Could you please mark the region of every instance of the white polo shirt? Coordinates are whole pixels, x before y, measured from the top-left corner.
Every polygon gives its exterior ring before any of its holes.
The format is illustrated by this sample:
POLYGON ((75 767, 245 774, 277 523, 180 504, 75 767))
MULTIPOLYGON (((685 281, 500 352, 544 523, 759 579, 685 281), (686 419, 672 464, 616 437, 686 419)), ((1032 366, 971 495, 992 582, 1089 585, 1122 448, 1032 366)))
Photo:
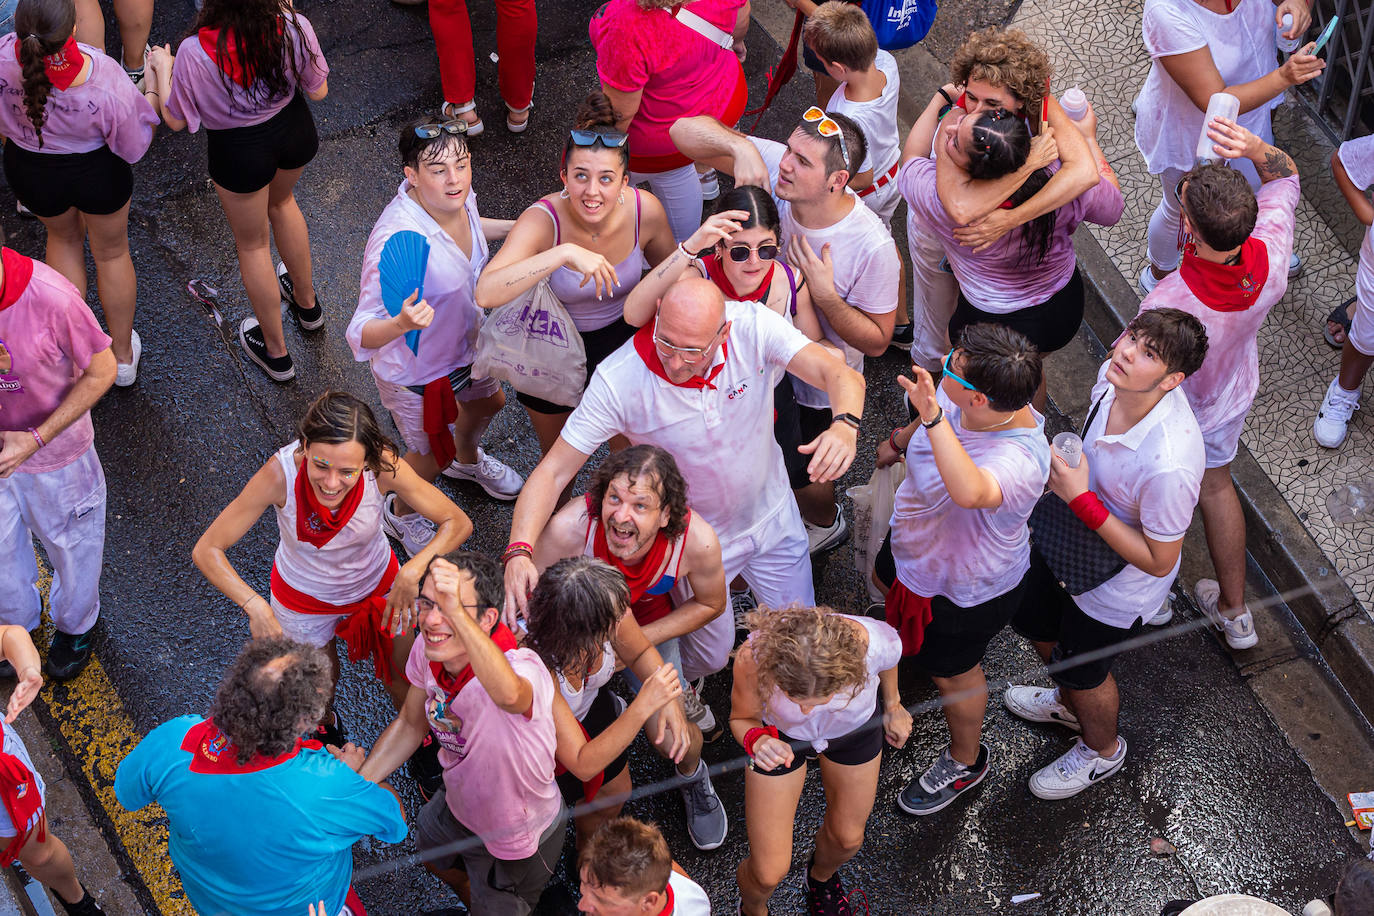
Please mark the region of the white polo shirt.
MULTIPOLYGON (((1104 434, 1116 390, 1105 379, 1107 364, 1103 364, 1092 392, 1091 404, 1102 403, 1085 434, 1083 452, 1090 465, 1089 485, 1115 517, 1157 541, 1180 540, 1186 532, 1196 506, 1205 462, 1202 434, 1181 387, 1171 390, 1142 420, 1123 434, 1108 436, 1104 434)), ((1073 599, 1091 618, 1118 628, 1129 628, 1136 620, 1152 618, 1166 598, 1179 567, 1178 561, 1166 576, 1155 577, 1129 564, 1108 581, 1073 599)))
POLYGON ((475 287, 478 275, 489 259, 489 248, 482 232, 475 192, 470 191, 465 205, 472 239, 472 253, 470 258, 409 193, 411 184, 403 179, 396 194, 376 222, 366 244, 357 307, 345 335, 357 361, 370 361, 375 377, 402 386, 421 386, 473 362, 475 346, 483 315, 475 302, 475 287), (378 261, 389 237, 406 229, 424 235, 430 244, 422 297, 435 311, 433 323, 420 333, 418 353, 412 353, 403 334, 379 349, 364 348, 361 341, 362 327, 371 320, 390 318, 382 300, 378 261))
POLYGON ((717 353, 713 379, 700 387, 676 386, 650 369, 639 349, 647 342, 648 353, 653 355, 652 322, 600 364, 561 433, 561 439, 587 456, 616 434, 623 434, 634 444, 649 443, 672 453, 689 488, 689 503, 716 531, 723 545, 767 521, 792 499, 781 451, 773 435, 773 391, 791 361, 810 341, 776 313, 751 303, 726 302, 725 315, 730 324, 728 337, 717 353))
MULTIPOLYGON (((790 202, 775 198, 780 217, 782 253, 786 251, 791 239, 798 235, 804 236, 818 258, 828 242, 833 263, 835 290, 848 305, 870 314, 883 314, 896 311, 901 263, 892 236, 879 217, 861 202, 851 190, 845 189, 855 204, 848 215, 822 230, 803 226, 793 217, 790 202)), ((847 366, 863 374, 865 354, 849 344, 832 328, 818 307, 816 313, 823 335, 843 352, 847 366)), ((770 183, 776 186, 780 162, 787 148, 783 143, 751 137, 768 170, 770 183)), ((813 408, 829 407, 827 394, 794 378, 793 383, 798 403, 813 408)))
POLYGON ((669 906, 658 915, 660 916, 711 916, 711 907, 709 897, 702 887, 689 877, 673 870, 670 874, 668 886, 672 896, 669 906))

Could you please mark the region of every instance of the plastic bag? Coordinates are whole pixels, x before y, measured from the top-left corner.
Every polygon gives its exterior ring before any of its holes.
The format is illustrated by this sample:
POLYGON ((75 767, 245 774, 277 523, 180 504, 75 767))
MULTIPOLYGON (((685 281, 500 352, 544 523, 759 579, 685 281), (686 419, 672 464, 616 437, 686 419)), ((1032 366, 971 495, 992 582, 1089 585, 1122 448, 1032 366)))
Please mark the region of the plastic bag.
POLYGON ((496 309, 490 314, 479 332, 472 372, 474 378, 490 377, 509 382, 518 392, 564 406, 577 407, 587 380, 585 346, 566 308, 552 292, 546 280, 541 280, 528 294, 496 309))
POLYGON ((884 596, 872 581, 872 574, 876 557, 888 532, 895 501, 895 494, 905 477, 906 462, 902 460, 884 468, 875 468, 867 484, 849 488, 848 494, 853 504, 853 552, 856 569, 861 575, 872 601, 881 602, 884 596))
POLYGON ((861 0, 861 7, 874 28, 880 48, 890 51, 903 49, 914 45, 926 36, 936 16, 938 8, 936 0, 861 0))

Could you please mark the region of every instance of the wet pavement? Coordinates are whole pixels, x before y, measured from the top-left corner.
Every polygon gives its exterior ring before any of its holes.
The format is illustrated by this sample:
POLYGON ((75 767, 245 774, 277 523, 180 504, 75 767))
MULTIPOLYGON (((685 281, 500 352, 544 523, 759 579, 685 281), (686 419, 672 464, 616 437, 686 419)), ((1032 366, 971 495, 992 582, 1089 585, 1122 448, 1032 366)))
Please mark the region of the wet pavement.
MULTIPOLYGON (((342 335, 356 298, 361 252, 370 227, 401 181, 395 150, 396 127, 439 103, 437 71, 424 10, 373 0, 305 3, 332 68, 330 98, 313 106, 323 145, 296 192, 311 227, 317 282, 328 319, 326 331, 307 336, 286 325, 299 379, 277 386, 245 360, 231 331, 247 313, 228 229, 205 175, 203 137, 161 131, 147 159, 137 167, 131 234, 140 283, 138 326, 145 346, 138 385, 110 393, 95 409, 97 444, 109 482, 109 527, 97 656, 108 680, 95 704, 103 719, 127 719, 130 733, 141 733, 172 716, 205 710, 220 675, 248 635, 246 620, 190 563, 190 549, 205 527, 275 449, 292 438, 294 419, 326 387, 346 388, 381 409, 366 366, 354 362, 342 335), (193 279, 217 289, 224 328, 185 289, 193 279)), ((987 733, 994 770, 971 797, 924 821, 902 816, 891 800, 944 746, 944 721, 932 711, 918 717, 909 748, 888 754, 866 846, 842 874, 866 891, 872 913, 980 914, 1009 907, 1012 894, 1044 895, 1015 909, 1028 914, 1154 914, 1165 900, 1238 890, 1272 899, 1293 911, 1333 886, 1343 858, 1357 851, 1337 813, 1212 637, 1196 628, 1124 658, 1119 667, 1130 759, 1123 772, 1076 799, 1053 803, 1036 800, 1024 786, 1028 775, 1069 747, 1068 734, 1019 722, 993 702, 987 733), (1160 836, 1178 848, 1177 856, 1153 857, 1148 843, 1160 836)), ((473 5, 484 135, 473 141, 475 186, 484 215, 512 218, 537 197, 556 188, 563 129, 579 98, 597 83, 585 27, 592 3, 541 2, 540 73, 532 128, 518 139, 503 131, 494 81, 492 11, 473 5)), ((737 773, 716 780, 732 824, 724 847, 699 854, 686 839, 677 792, 634 800, 626 811, 659 821, 679 862, 709 889, 719 913, 734 908, 734 868, 745 852, 742 780, 737 773)), ((359 890, 371 913, 436 913, 455 905, 451 894, 403 856, 413 849, 366 842, 358 846, 359 890)), ((118 744, 87 740, 69 713, 83 684, 57 690, 45 720, 72 767, 90 781, 82 794, 95 811, 108 805, 113 760, 82 760, 118 744)), ((904 362, 892 353, 869 363, 870 394, 863 452, 842 487, 866 481, 876 440, 903 416, 894 379, 904 362)), ((367 669, 347 665, 339 686, 339 706, 355 739, 370 744, 390 719, 391 706, 367 669)), ((468 547, 497 554, 505 544, 511 510, 473 485, 442 481, 477 525, 468 547)), ((802 913, 801 874, 824 803, 813 773, 798 820, 794 871, 773 900, 779 914, 802 913)), ((539 455, 526 417, 512 406, 496 417, 486 440, 487 450, 528 474, 539 455)), ((816 564, 819 598, 841 608, 862 609, 867 603, 848 545, 816 564)), ((265 593, 276 527, 265 517, 230 554, 241 575, 265 593)), ((140 844, 118 812, 108 807, 104 828, 134 873, 157 871, 159 851, 140 844)), ((987 664, 990 678, 1019 680, 1036 666, 1032 653, 1008 632, 995 643, 987 664)), ((804 75, 786 88, 759 130, 781 138, 813 92, 804 75)), ((163 881, 138 893, 149 913, 190 912, 162 862, 163 881)), ((755 101, 778 49, 756 24, 747 67, 755 101)), ((174 43, 191 15, 189 1, 160 5, 153 36, 174 43)), ((6 216, 9 244, 28 255, 42 254, 38 225, 6 216)), ((638 785, 656 782, 669 772, 639 741, 631 763, 638 785)), ((546 895, 540 913, 572 912, 574 898, 565 873, 546 895)), ((728 706, 728 676, 718 675, 708 683, 707 698, 722 717, 728 706)), ((739 756, 740 750, 728 738, 706 751, 713 765, 739 756)), ((1057 359, 1092 366, 1087 338, 1057 359)), ((910 679, 905 696, 912 704, 932 699, 930 685, 910 679)), ((413 813, 419 799, 407 778, 396 780, 413 813)), ((11 192, 0 187, 0 209, 13 213, 11 192)))

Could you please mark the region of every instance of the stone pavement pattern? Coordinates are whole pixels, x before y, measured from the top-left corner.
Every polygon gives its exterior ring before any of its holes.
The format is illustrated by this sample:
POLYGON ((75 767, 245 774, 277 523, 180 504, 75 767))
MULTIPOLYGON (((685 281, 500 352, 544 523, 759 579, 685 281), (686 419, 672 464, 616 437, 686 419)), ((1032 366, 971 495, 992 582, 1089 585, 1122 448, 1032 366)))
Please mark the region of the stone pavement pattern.
MULTIPOLYGON (((1329 518, 1326 495, 1337 486, 1374 479, 1374 425, 1366 409, 1354 414, 1346 441, 1338 451, 1318 447, 1310 430, 1328 384, 1339 368, 1339 353, 1326 345, 1321 332, 1330 309, 1353 295, 1356 262, 1305 194, 1299 203, 1295 245, 1305 268, 1270 314, 1259 335, 1261 385, 1242 439, 1367 612, 1374 610, 1374 521, 1342 526, 1329 518)), ((1159 180, 1148 173, 1135 143, 1131 103, 1149 71, 1150 60, 1140 34, 1144 0, 1105 4, 1084 0, 1024 0, 1011 21, 1046 48, 1055 64, 1054 88, 1057 94, 1080 84, 1099 117, 1099 144, 1119 177, 1125 202, 1125 214, 1114 227, 1085 224, 1134 289, 1146 260, 1146 230, 1160 195, 1159 180)), ((1301 176, 1303 182, 1331 182, 1330 174, 1311 174, 1311 169, 1301 176)), ((1290 96, 1284 108, 1297 106, 1290 96)))

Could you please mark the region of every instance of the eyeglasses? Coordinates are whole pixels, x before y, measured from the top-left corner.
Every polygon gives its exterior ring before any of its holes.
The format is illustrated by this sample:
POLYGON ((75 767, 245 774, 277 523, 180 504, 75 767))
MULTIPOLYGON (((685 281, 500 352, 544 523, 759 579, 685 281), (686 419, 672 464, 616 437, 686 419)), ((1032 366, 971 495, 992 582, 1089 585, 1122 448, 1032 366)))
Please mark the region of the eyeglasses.
POLYGON ((436 139, 441 133, 451 135, 464 135, 468 130, 468 125, 466 121, 460 118, 441 122, 428 123, 416 126, 413 131, 416 137, 423 139, 436 139))
MULTIPOLYGON (((422 615, 439 607, 438 603, 421 595, 414 598, 414 605, 417 615, 422 615)), ((465 609, 473 612, 476 614, 480 614, 480 609, 475 606, 463 604, 460 600, 459 605, 465 609)))
POLYGON ((818 107, 812 105, 802 116, 804 122, 817 123, 817 131, 822 138, 838 138, 841 153, 845 163, 845 168, 848 169, 850 164, 850 157, 842 130, 839 124, 818 107))
POLYGON ((776 258, 780 247, 775 244, 766 244, 755 247, 741 244, 731 246, 728 250, 731 260, 738 263, 747 262, 751 253, 756 253, 760 261, 770 261, 776 258))
POLYGON ((588 130, 574 129, 569 132, 573 145, 580 147, 592 147, 599 144, 606 148, 619 148, 625 146, 628 140, 628 135, 623 132, 608 129, 600 130, 588 130))
POLYGON ((701 348, 687 347, 679 347, 663 341, 657 334, 657 318, 655 318, 654 327, 652 338, 660 357, 675 355, 686 365, 694 365, 702 361, 718 336, 725 327, 725 322, 714 332, 706 346, 701 348))
POLYGON ((950 366, 955 349, 952 349, 945 358, 942 365, 944 376, 949 378, 968 390, 981 393, 977 387, 955 373, 950 366))

